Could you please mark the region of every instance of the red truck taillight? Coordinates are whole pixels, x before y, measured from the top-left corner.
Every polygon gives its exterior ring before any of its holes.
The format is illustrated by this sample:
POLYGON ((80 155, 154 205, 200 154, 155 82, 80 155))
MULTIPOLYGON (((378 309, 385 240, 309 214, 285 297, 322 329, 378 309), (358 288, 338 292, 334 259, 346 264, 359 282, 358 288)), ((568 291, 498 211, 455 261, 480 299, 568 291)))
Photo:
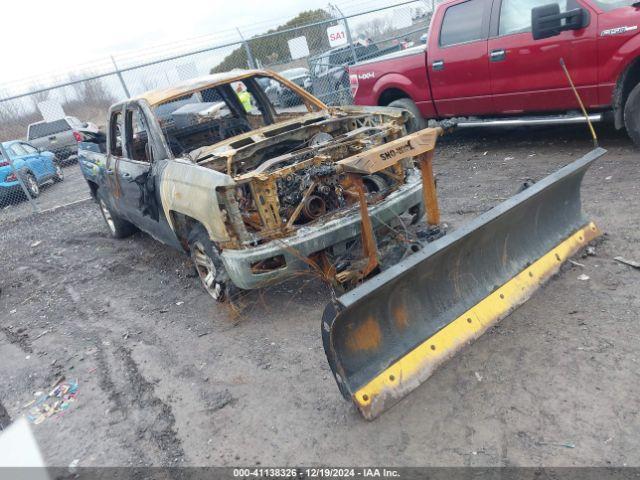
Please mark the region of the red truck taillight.
POLYGON ((352 97, 355 97, 359 86, 359 82, 358 75, 356 74, 351 74, 350 73, 349 78, 350 89, 352 97))
POLYGON ((79 132, 75 131, 73 131, 73 135, 74 137, 77 142, 81 142, 83 141, 83 137, 82 136, 79 132))
POLYGON ((6 161, 0 161, 0 167, 10 166, 10 162, 6 161))

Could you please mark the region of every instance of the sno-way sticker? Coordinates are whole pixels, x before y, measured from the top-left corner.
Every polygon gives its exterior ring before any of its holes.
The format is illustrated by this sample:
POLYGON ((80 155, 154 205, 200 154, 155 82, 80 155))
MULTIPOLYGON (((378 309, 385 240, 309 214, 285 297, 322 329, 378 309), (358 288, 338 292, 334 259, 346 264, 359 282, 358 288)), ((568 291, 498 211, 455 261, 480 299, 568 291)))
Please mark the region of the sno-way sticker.
POLYGON ((629 32, 634 31, 638 29, 638 28, 637 24, 633 26, 623 26, 610 29, 604 30, 601 32, 601 36, 607 36, 616 35, 629 32))
POLYGON ((407 143, 399 146, 393 147, 392 149, 380 153, 380 159, 383 161, 388 161, 394 159, 397 155, 401 155, 408 152, 412 151, 414 149, 410 141, 405 142, 407 143))

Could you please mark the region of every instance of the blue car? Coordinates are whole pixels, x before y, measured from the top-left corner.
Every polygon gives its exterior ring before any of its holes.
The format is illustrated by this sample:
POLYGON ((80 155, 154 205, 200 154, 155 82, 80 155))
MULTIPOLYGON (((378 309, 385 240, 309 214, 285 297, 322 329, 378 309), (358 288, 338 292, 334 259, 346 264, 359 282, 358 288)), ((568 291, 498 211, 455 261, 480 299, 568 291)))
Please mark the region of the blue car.
POLYGON ((64 173, 55 156, 52 152, 39 150, 26 142, 17 140, 5 142, 2 144, 10 159, 0 157, 0 201, 3 202, 24 194, 19 182, 18 177, 22 178, 24 184, 30 195, 34 198, 40 194, 40 187, 43 183, 51 181, 58 182, 64 180, 64 173))

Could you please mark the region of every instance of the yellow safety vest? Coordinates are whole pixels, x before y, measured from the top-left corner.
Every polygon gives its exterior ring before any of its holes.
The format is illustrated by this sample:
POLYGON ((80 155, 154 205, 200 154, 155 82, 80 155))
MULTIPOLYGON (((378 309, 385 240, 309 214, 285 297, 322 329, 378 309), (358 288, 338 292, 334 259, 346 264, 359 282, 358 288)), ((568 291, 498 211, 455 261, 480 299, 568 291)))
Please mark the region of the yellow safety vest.
POLYGON ((237 93, 238 97, 244 108, 246 112, 250 112, 253 108, 251 100, 251 94, 247 91, 246 90, 239 93, 237 93))

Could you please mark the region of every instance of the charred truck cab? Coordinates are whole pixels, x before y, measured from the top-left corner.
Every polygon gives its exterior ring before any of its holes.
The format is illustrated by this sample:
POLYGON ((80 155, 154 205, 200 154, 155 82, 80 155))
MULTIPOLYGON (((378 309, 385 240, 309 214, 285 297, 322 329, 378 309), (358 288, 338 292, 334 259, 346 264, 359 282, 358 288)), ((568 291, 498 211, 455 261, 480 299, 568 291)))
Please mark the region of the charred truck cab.
POLYGON ((341 279, 354 278, 347 273, 359 265, 353 248, 361 234, 358 188, 362 187, 374 231, 407 211, 417 218, 422 210, 422 176, 411 158, 433 148, 439 130, 429 129, 403 140, 408 113, 391 107, 328 107, 307 92, 271 71, 237 71, 205 77, 165 90, 154 91, 115 105, 110 110, 106 145, 81 144, 81 167, 112 235, 122 238, 139 228, 160 241, 190 253, 207 291, 219 301, 233 288, 253 289, 272 284, 303 270, 322 265, 321 271, 332 275, 342 273, 341 279), (264 90, 275 82, 297 99, 290 105, 273 105, 264 90))

